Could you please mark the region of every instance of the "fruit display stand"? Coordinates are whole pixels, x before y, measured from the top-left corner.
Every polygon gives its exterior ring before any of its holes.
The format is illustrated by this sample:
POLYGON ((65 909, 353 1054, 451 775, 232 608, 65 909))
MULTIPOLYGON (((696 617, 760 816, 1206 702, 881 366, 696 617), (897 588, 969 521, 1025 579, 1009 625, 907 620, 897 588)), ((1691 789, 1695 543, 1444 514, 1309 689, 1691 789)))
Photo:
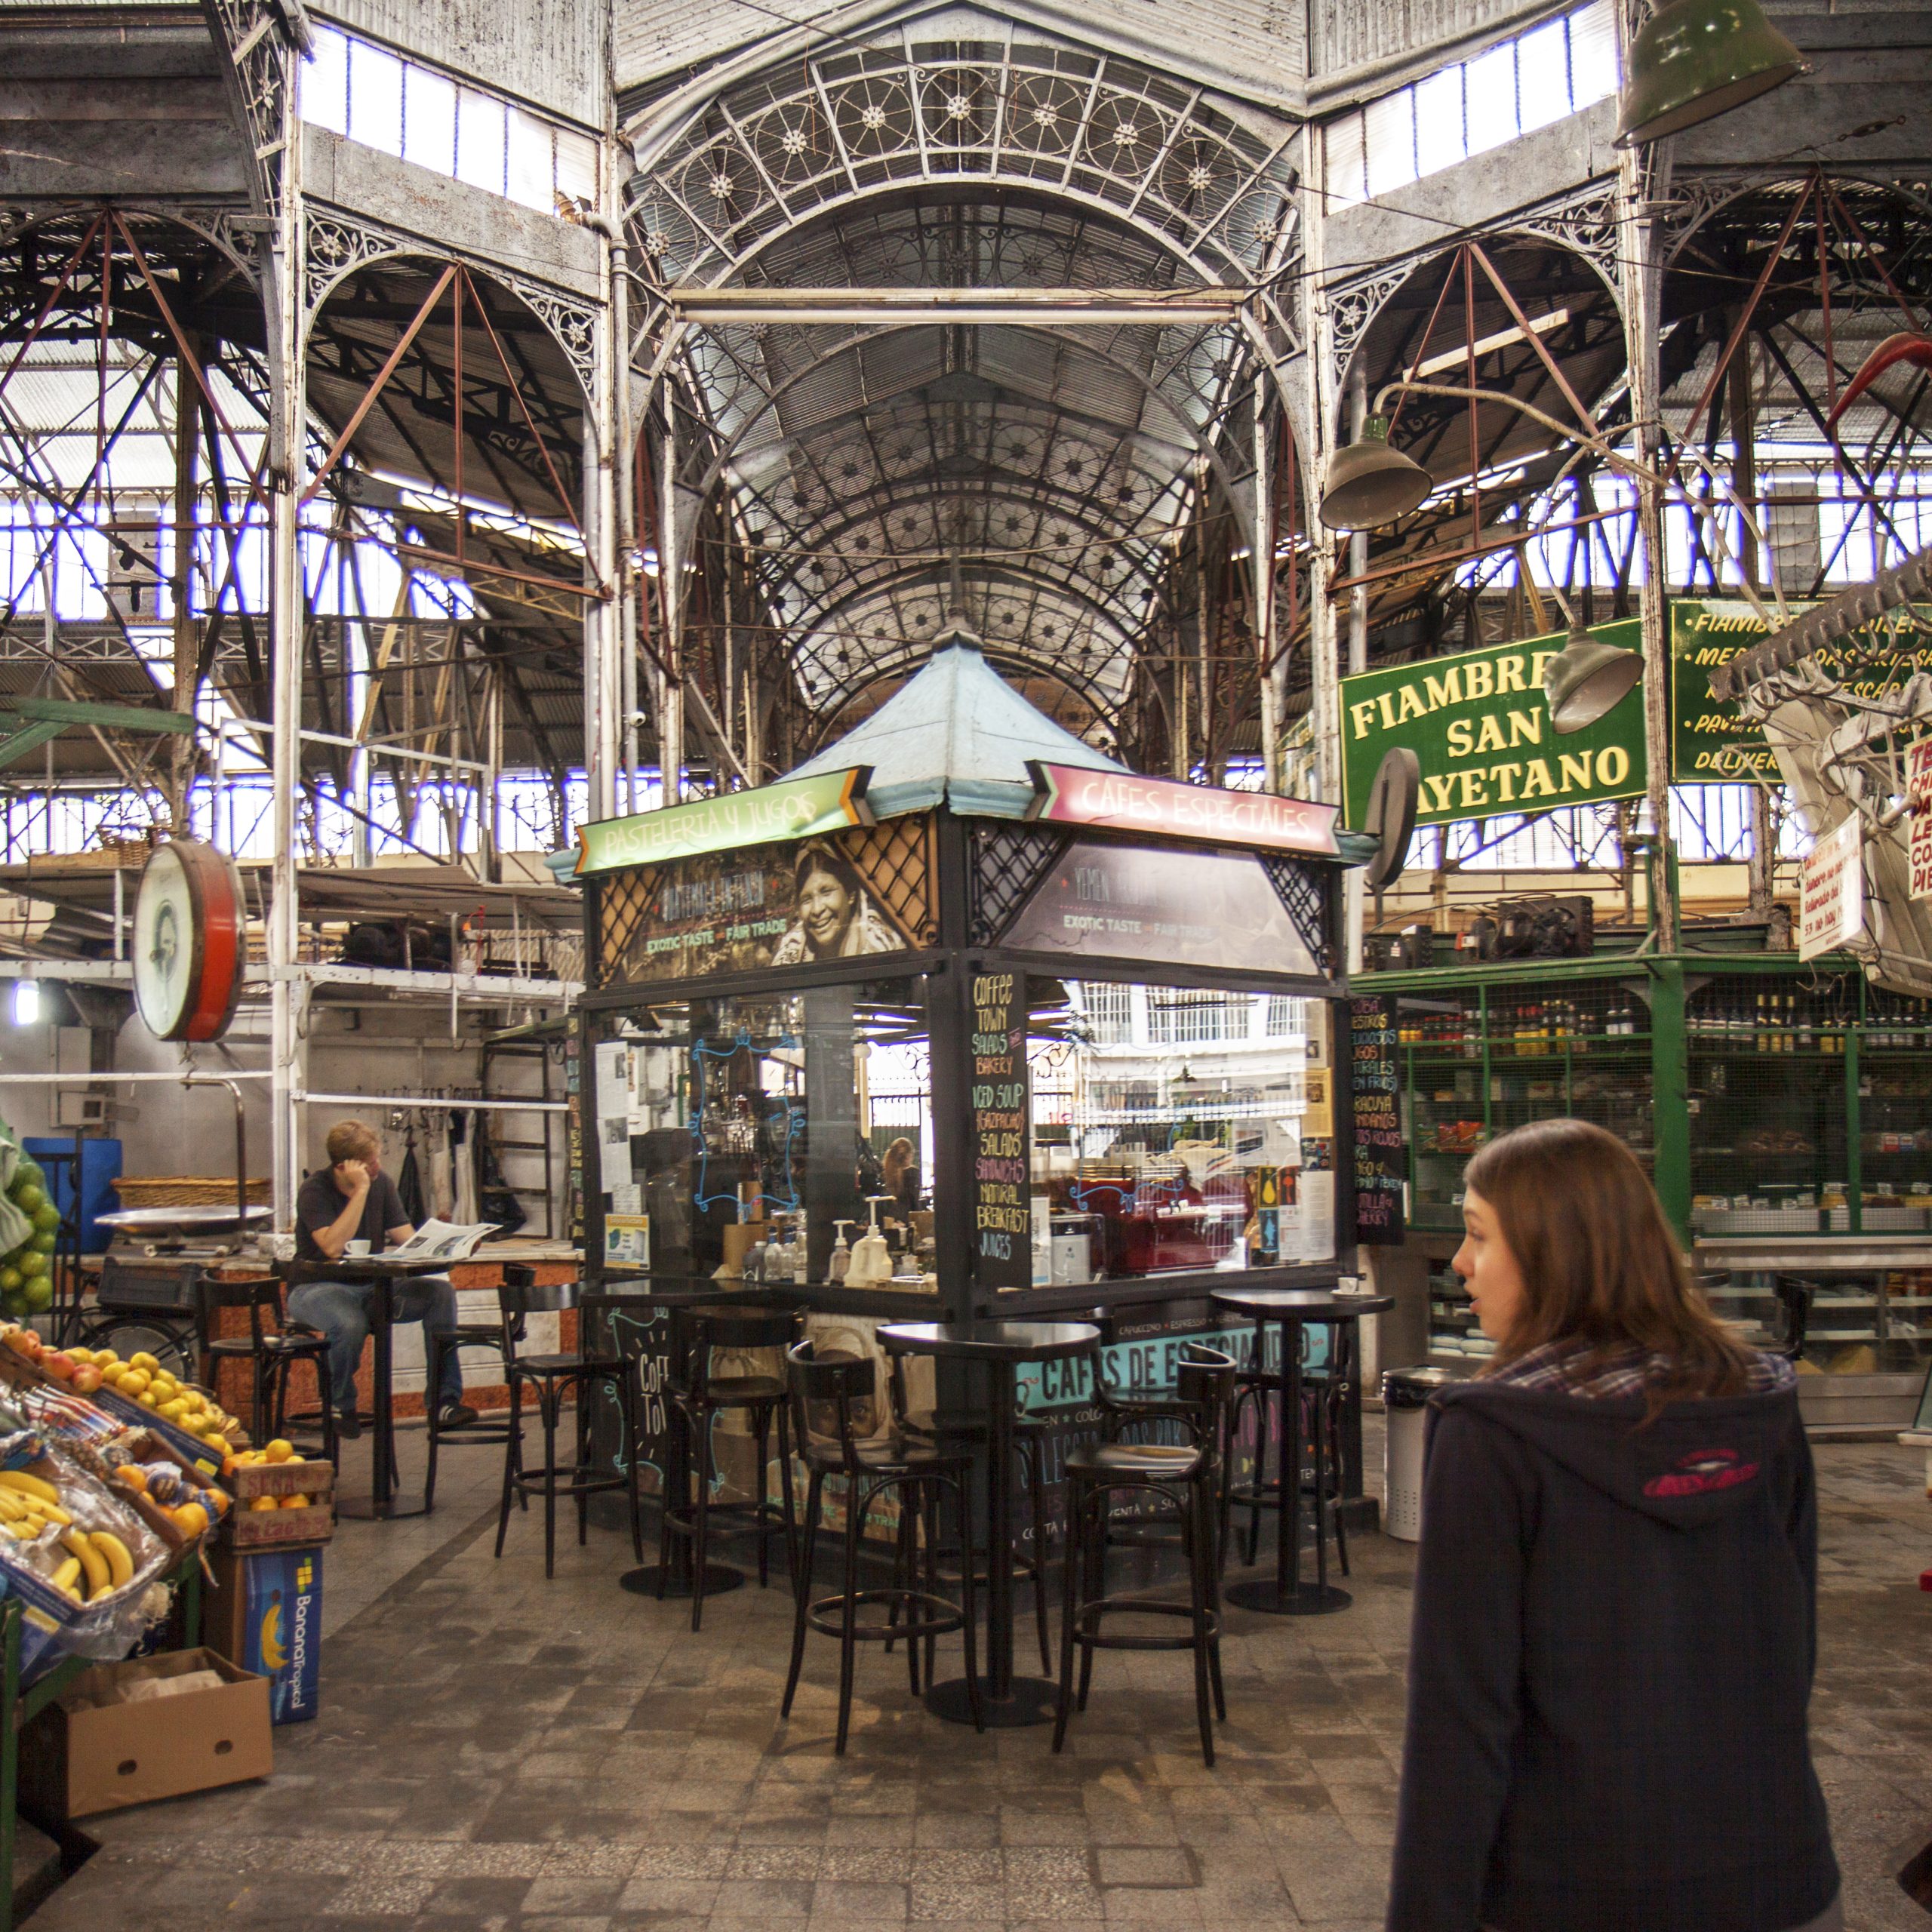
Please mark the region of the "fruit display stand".
POLYGON ((1900 1426, 1932 1361, 1932 1006, 1873 989, 1847 961, 1763 952, 1751 928, 1689 931, 1678 955, 1599 952, 1588 959, 1524 961, 1364 975, 1360 989, 1395 998, 1401 1117, 1407 1164, 1407 1266, 1398 1292, 1427 1297, 1430 1355, 1450 1362, 1487 1352, 1447 1263, 1460 1237, 1461 1173, 1470 1155, 1497 1134, 1529 1121, 1565 1115, 1595 1121, 1623 1139, 1647 1169, 1718 1312, 1763 1340, 1782 1339, 1788 1302, 1809 1305, 1801 1396, 1814 1428, 1900 1426))
MULTIPOLYGON (((60 1699, 96 1660, 69 1655, 27 1687, 21 1683, 24 1608, 17 1596, 0 1600, 0 1932, 13 1932, 16 1900, 15 1873, 21 1732, 35 1716, 60 1699)), ((176 1589, 177 1626, 181 1647, 193 1648, 201 1642, 202 1564, 198 1543, 177 1555, 174 1568, 163 1579, 176 1589)), ((45 1821, 50 1832, 66 1830, 52 1820, 45 1821)))

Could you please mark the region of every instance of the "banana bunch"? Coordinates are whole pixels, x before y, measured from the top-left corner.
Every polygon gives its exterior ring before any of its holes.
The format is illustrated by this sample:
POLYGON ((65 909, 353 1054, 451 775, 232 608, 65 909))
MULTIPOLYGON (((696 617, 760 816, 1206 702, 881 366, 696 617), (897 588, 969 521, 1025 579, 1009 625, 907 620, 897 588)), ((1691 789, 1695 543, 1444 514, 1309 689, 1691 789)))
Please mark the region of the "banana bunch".
POLYGON ((134 1567, 131 1553, 120 1538, 106 1531, 89 1532, 69 1527, 62 1537, 62 1545, 69 1553, 53 1574, 52 1583, 78 1602, 91 1602, 131 1581, 134 1567), (85 1592, 78 1586, 85 1580, 85 1592))
POLYGON ((124 1540, 109 1531, 87 1531, 75 1526, 72 1515, 60 1505, 58 1489, 51 1482, 24 1471, 0 1470, 0 1531, 21 1543, 38 1543, 51 1527, 60 1531, 57 1549, 65 1552, 51 1574, 51 1582, 78 1604, 91 1601, 130 1582, 134 1571, 134 1556, 124 1540))
POLYGON ((65 1528, 72 1525, 72 1516, 59 1505, 59 1491, 52 1483, 23 1471, 0 1470, 0 1530, 20 1543, 36 1542, 51 1524, 65 1528))

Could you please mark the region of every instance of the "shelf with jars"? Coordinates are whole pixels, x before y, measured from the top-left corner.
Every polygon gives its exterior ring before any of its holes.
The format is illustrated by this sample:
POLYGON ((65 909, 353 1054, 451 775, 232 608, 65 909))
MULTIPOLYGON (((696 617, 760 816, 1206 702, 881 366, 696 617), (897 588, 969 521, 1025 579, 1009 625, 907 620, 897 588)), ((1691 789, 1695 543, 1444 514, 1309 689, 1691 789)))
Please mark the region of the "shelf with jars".
MULTIPOLYGON (((1364 976, 1359 986, 1395 997, 1408 1168, 1408 1224, 1433 1254, 1429 1291, 1431 1348, 1451 1357, 1487 1352, 1441 1253, 1461 1224, 1462 1174, 1469 1156, 1496 1134, 1535 1119, 1567 1115, 1592 1120, 1623 1139, 1651 1175, 1718 1312, 1758 1341, 1783 1346, 1796 1302, 1808 1311, 1801 1366, 1838 1379, 1921 1377, 1932 1356, 1932 1005, 1873 989, 1848 961, 1737 949, 1513 962, 1364 976)), ((1691 943, 1739 948, 1730 934, 1696 934, 1691 943)))

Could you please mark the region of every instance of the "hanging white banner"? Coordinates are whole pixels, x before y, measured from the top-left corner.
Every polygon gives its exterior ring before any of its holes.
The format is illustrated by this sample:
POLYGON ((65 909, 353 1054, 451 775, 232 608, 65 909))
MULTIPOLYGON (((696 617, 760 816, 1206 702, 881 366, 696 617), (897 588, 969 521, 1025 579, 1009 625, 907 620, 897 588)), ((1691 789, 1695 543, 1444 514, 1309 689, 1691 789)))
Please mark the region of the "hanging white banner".
POLYGON ((1799 950, 1801 959, 1809 959, 1839 949, 1864 931, 1864 884, 1862 862, 1863 821, 1854 811, 1832 832, 1819 840, 1802 863, 1799 950))

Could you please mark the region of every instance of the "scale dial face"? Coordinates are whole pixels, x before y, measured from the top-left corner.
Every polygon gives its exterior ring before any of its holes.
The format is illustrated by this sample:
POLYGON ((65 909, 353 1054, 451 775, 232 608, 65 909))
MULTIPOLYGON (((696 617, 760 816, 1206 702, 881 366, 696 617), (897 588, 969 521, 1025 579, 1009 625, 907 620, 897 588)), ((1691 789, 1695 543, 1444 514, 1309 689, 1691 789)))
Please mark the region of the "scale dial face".
POLYGON ((244 964, 244 913, 238 878, 231 860, 211 846, 197 841, 174 841, 157 848, 143 870, 135 909, 133 942, 136 1002, 143 1020, 158 1038, 206 1041, 220 1037, 231 1022, 240 992, 244 964))

